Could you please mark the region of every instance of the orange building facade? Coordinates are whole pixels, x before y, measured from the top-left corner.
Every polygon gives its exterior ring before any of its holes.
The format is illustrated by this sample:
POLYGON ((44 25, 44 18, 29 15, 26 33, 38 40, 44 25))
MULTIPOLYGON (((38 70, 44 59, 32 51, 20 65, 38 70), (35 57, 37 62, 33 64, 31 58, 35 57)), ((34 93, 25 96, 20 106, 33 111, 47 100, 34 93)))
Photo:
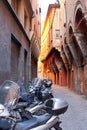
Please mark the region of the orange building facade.
POLYGON ((41 56, 40 56, 42 63, 43 67, 42 71, 43 70, 42 76, 52 78, 53 82, 54 83, 63 86, 67 85, 70 89, 77 92, 81 94, 87 95, 87 74, 86 76, 87 70, 87 0, 72 0, 74 1, 66 0, 61 0, 60 3, 60 8, 56 8, 52 6, 54 5, 49 5, 47 16, 45 22, 44 28, 42 34, 42 39, 41 44, 42 42, 41 56), (56 33, 59 37, 57 40, 55 37, 55 31, 56 33), (54 10, 58 10, 58 14, 55 13, 55 16, 53 12, 57 12, 54 10), (50 23, 52 23, 50 27, 51 28, 48 27, 50 23))
POLYGON ((48 10, 44 26, 42 33, 41 40, 41 52, 40 59, 42 63, 42 77, 48 78, 52 79, 53 83, 56 84, 63 86, 66 86, 67 84, 67 72, 66 68, 67 69, 61 56, 61 45, 62 43, 61 44, 62 35, 61 37, 62 32, 65 32, 61 29, 65 29, 62 26, 62 19, 60 22, 60 16, 65 14, 61 14, 64 12, 61 12, 60 8, 64 8, 59 6, 61 5, 59 4, 50 4, 48 8, 48 10))

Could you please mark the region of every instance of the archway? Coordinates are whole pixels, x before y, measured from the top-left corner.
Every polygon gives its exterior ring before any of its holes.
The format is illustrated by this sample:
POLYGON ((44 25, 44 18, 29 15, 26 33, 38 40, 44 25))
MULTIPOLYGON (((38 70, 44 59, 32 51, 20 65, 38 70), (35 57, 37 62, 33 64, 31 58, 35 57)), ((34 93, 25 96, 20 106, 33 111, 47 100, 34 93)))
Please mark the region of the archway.
POLYGON ((78 78, 79 82, 78 80, 78 85, 80 85, 80 91, 79 89, 80 93, 85 93, 85 88, 86 90, 85 85, 85 79, 86 81, 85 77, 86 79, 85 70, 86 69, 85 64, 87 64, 87 30, 86 32, 87 28, 86 21, 85 19, 81 8, 78 8, 75 14, 76 14, 75 17, 75 33, 74 34, 76 42, 78 45, 80 49, 81 53, 79 54, 82 54, 82 62, 81 67, 78 71, 78 75, 79 73, 78 78))

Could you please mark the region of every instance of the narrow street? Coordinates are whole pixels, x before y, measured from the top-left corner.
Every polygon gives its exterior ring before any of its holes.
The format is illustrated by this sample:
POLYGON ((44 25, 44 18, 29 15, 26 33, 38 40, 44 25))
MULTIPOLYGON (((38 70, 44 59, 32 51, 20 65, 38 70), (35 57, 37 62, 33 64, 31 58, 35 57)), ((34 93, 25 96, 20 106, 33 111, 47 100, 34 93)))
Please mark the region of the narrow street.
POLYGON ((85 96, 81 95, 79 95, 70 90, 66 87, 62 87, 55 85, 53 85, 53 91, 54 97, 60 98, 66 100, 68 102, 69 106, 66 112, 65 114, 64 112, 64 114, 60 116, 60 119, 62 122, 61 126, 63 130, 87 130, 87 100, 85 96))

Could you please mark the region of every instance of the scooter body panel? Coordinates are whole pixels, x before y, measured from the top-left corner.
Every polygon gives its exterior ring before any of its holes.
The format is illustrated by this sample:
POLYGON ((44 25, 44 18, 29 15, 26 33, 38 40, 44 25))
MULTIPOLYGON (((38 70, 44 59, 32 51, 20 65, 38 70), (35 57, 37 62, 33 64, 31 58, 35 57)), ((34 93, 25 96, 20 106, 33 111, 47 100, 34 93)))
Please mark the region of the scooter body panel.
POLYGON ((34 116, 29 120, 22 122, 17 123, 14 129, 15 130, 30 130, 30 129, 44 124, 53 116, 50 114, 43 114, 45 115, 38 116, 34 116))

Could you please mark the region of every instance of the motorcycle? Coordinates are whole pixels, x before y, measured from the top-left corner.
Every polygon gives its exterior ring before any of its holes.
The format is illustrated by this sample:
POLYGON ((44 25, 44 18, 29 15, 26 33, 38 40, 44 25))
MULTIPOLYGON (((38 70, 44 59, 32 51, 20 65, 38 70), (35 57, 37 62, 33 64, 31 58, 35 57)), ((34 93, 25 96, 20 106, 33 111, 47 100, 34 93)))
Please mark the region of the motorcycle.
POLYGON ((59 119, 59 115, 65 113, 68 107, 68 103, 67 102, 60 99, 52 98, 47 100, 44 105, 44 109, 48 112, 46 114, 38 116, 34 115, 33 116, 30 112, 29 114, 28 112, 29 118, 30 119, 22 120, 21 114, 20 116, 21 109, 27 105, 27 102, 19 102, 20 92, 20 87, 15 82, 11 81, 6 81, 1 85, 0 90, 0 130, 48 130, 52 128, 54 128, 56 130, 62 130, 61 126, 60 128, 60 123, 61 123, 59 119))
POLYGON ((53 98, 52 90, 51 85, 52 87, 52 80, 50 79, 46 79, 42 78, 44 79, 40 78, 33 78, 33 79, 30 83, 29 81, 29 85, 27 87, 27 92, 32 93, 30 94, 34 94, 34 96, 38 98, 40 101, 44 101, 49 98, 53 98))
POLYGON ((43 103, 48 99, 53 98, 52 90, 51 85, 52 87, 52 80, 48 79, 35 78, 30 82, 29 83, 26 91, 24 88, 24 86, 18 83, 20 87, 21 93, 21 95, 20 100, 23 101, 27 102, 29 103, 29 107, 26 108, 26 110, 31 111, 32 114, 36 114, 38 111, 38 115, 42 114, 44 112, 41 112, 41 106, 43 109, 43 103))

